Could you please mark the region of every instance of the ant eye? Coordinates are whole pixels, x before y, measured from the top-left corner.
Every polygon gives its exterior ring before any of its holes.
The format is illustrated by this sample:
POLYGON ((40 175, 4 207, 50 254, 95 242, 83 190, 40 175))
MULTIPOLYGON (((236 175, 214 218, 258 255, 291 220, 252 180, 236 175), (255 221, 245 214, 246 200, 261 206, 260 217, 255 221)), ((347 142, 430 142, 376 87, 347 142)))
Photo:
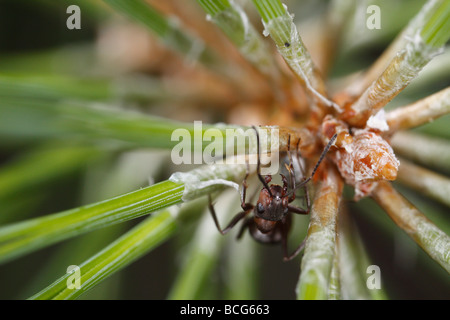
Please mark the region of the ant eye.
POLYGON ((257 205, 257 210, 259 213, 263 213, 265 210, 263 205, 261 205, 263 204, 259 202, 257 205))

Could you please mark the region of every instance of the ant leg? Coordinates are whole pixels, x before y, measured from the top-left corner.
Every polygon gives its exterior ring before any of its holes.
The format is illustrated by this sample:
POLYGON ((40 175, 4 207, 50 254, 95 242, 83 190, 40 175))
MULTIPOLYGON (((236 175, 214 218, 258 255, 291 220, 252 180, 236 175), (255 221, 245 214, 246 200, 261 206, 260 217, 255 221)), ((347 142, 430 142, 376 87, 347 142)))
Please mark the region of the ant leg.
POLYGON ((310 200, 309 193, 307 185, 304 185, 303 189, 304 189, 305 196, 306 200, 306 205, 308 213, 309 213, 310 209, 311 209, 311 205, 310 200))
POLYGON ((287 262, 288 261, 292 260, 294 258, 304 249, 306 242, 306 237, 299 245, 295 251, 290 255, 287 254, 287 239, 283 240, 283 244, 284 256, 283 261, 287 262))
POLYGON ((308 178, 303 180, 297 187, 302 187, 312 179, 318 168, 328 152, 331 147, 337 138, 337 134, 338 136, 337 132, 330 140, 327 145, 324 149, 318 161, 313 169, 312 173, 311 174, 308 178))
MULTIPOLYGON (((308 213, 310 210, 310 206, 311 208, 309 193, 307 185, 303 183, 306 179, 305 176, 305 170, 304 166, 302 166, 300 154, 298 147, 299 148, 300 139, 299 139, 296 146, 296 151, 297 161, 301 171, 303 178, 302 185, 303 185, 304 195, 305 200, 306 198, 306 202, 308 213)), ((295 198, 295 191, 293 195, 295 198)), ((295 184, 293 189, 295 190, 295 184)))
POLYGON ((299 149, 300 139, 297 141, 296 148, 296 152, 297 162, 301 171, 303 177, 304 179, 305 173, 305 169, 303 165, 302 165, 300 153, 299 149))
POLYGON ((256 127, 254 126, 251 127, 255 130, 257 138, 257 174, 259 179, 263 185, 269 193, 269 194, 272 198, 273 196, 268 185, 268 183, 265 178, 261 175, 261 171, 260 166, 261 168, 260 159, 260 142, 259 133, 256 127))
MULTIPOLYGON (((306 210, 292 206, 288 205, 288 209, 290 213, 291 212, 297 214, 309 214, 310 209, 308 205, 308 207, 307 210, 306 210)), ((308 198, 309 200, 309 197, 308 198)))
POLYGON ((287 262, 291 260, 298 255, 299 252, 303 249, 304 245, 303 241, 300 245, 293 253, 289 255, 288 252, 288 239, 289 226, 287 222, 283 220, 281 227, 281 241, 283 253, 283 261, 287 262))
POLYGON ((288 233, 290 228, 290 224, 289 220, 283 220, 281 223, 281 238, 283 254, 283 261, 287 262, 288 261, 292 260, 294 258, 302 251, 304 247, 306 242, 306 237, 295 250, 294 252, 289 255, 288 252, 288 233))
MULTIPOLYGON (((291 135, 289 135, 288 140, 288 148, 287 152, 289 160, 289 166, 286 166, 287 169, 289 173, 290 182, 292 190, 296 191, 295 190, 296 188, 296 184, 295 169, 294 171, 292 156, 290 148, 291 135)), ((294 201, 296 196, 294 191, 292 193, 289 198, 289 203, 293 202, 294 201)), ((297 147, 298 149, 298 144, 297 147)), ((284 184, 284 179, 283 182, 284 184)))
MULTIPOLYGON (((288 182, 286 177, 282 174, 280 174, 283 184, 283 190, 285 194, 287 193, 288 189, 288 182)), ((289 197, 289 203, 292 202, 289 197)))
POLYGON ((249 175, 249 164, 250 163, 246 162, 246 167, 247 165, 246 171, 246 175, 243 181, 242 185, 241 202, 241 206, 244 211, 250 210, 252 206, 251 204, 246 203, 246 192, 248 187, 247 180, 247 179, 249 175))
POLYGON ((249 210, 240 212, 234 216, 232 220, 230 222, 225 229, 222 230, 219 224, 219 222, 216 215, 214 207, 212 203, 211 197, 212 196, 208 195, 209 201, 209 206, 210 212, 212 216, 216 226, 219 232, 223 235, 227 233, 243 218, 253 209, 253 205, 249 210))
POLYGON ((250 224, 253 220, 253 218, 251 217, 245 220, 242 225, 237 236, 237 239, 241 239, 245 231, 250 225, 250 224))

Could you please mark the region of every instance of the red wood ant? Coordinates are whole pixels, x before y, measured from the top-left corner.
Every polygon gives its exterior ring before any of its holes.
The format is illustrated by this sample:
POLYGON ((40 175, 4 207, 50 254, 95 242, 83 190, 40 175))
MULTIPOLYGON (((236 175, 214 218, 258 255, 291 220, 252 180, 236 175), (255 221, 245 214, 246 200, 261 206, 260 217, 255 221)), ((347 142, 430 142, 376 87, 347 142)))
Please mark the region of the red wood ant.
POLYGON ((288 192, 288 180, 284 175, 280 174, 283 185, 273 184, 269 185, 272 179, 271 175, 262 176, 260 170, 260 149, 259 134, 255 126, 252 128, 256 131, 257 139, 257 175, 263 186, 262 190, 260 191, 259 198, 255 206, 246 202, 246 198, 248 171, 243 181, 243 186, 241 196, 241 206, 243 210, 234 216, 225 229, 220 227, 210 196, 209 197, 209 208, 217 228, 222 235, 228 233, 240 220, 245 219, 238 234, 238 240, 243 235, 244 231, 248 228, 251 235, 256 241, 263 243, 274 244, 281 243, 284 256, 283 260, 288 261, 294 258, 301 252, 304 247, 306 239, 302 241, 295 251, 289 255, 287 245, 287 238, 292 222, 292 216, 288 213, 301 214, 309 214, 310 208, 310 203, 306 185, 313 177, 322 161, 337 137, 337 134, 333 136, 323 151, 310 176, 302 181, 301 183, 296 185, 295 173, 292 162, 292 158, 290 150, 290 135, 288 139, 288 150, 289 164, 288 169, 292 190, 288 192), (289 205, 296 199, 295 191, 300 188, 304 188, 307 207, 304 209, 289 205), (246 216, 253 211, 253 217, 246 216))

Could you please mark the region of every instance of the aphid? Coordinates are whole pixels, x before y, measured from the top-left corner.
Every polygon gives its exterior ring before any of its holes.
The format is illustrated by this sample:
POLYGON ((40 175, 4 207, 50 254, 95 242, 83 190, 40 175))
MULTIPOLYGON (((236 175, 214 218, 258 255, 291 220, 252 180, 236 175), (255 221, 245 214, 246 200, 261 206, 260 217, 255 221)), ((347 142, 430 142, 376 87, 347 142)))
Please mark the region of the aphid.
MULTIPOLYGON (((306 180, 304 177, 302 182, 296 185, 295 172, 293 168, 291 152, 289 147, 288 148, 289 166, 287 166, 292 189, 288 192, 288 180, 284 175, 280 174, 282 181, 282 186, 275 184, 268 185, 272 179, 271 175, 262 176, 260 172, 260 150, 259 135, 257 129, 253 127, 256 132, 257 138, 257 175, 263 186, 260 192, 256 205, 246 202, 247 180, 249 172, 244 179, 241 197, 241 203, 242 211, 234 216, 224 230, 220 226, 210 197, 209 208, 217 228, 222 235, 227 233, 240 221, 245 218, 241 228, 238 234, 238 239, 242 236, 246 229, 248 229, 252 237, 259 242, 263 243, 274 244, 281 243, 284 256, 284 261, 289 261, 298 255, 306 244, 304 239, 293 253, 288 254, 287 242, 287 237, 291 226, 292 218, 290 213, 299 214, 308 214, 310 210, 310 203, 306 185, 313 177, 326 154, 338 136, 334 135, 322 153, 311 174, 306 180), (304 188, 306 201, 306 209, 300 208, 290 205, 295 199, 295 191, 300 188, 304 188), (249 212, 253 212, 253 216, 248 217, 249 212)), ((290 145, 290 136, 289 138, 288 146, 290 145)))
POLYGON ((286 48, 290 47, 292 45, 288 42, 284 42, 286 43, 284 44, 286 48))

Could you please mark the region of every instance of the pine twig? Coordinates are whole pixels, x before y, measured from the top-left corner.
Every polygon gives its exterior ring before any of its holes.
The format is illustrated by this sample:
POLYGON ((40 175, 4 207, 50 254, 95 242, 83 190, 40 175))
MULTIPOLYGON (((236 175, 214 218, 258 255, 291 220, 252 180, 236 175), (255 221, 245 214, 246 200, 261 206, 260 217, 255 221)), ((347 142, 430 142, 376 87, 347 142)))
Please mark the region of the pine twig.
POLYGON ((370 116, 375 114, 396 96, 414 79, 428 62, 443 51, 442 47, 450 36, 446 20, 450 21, 450 5, 448 1, 442 0, 435 0, 433 9, 427 18, 420 21, 422 25, 416 27, 416 32, 408 39, 403 48, 391 61, 384 71, 352 105, 347 106, 341 117, 353 126, 364 127, 370 116))
MULTIPOLYGON (((199 295, 212 277, 209 277, 218 261, 226 239, 217 229, 208 208, 206 208, 200 221, 192 240, 189 244, 188 251, 178 273, 177 277, 174 282, 168 296, 169 300, 197 299, 201 298, 199 295)), ((234 191, 222 193, 218 199, 220 203, 226 202, 225 206, 217 207, 217 212, 221 221, 228 221, 238 209, 236 205, 236 192, 234 191)))
MULTIPOLYGON (((244 163, 223 165, 214 165, 196 169, 186 173, 177 173, 172 175, 171 179, 161 182, 157 184, 110 199, 78 208, 73 209, 4 226, 0 230, 0 262, 8 261, 23 255, 66 239, 80 235, 87 232, 129 220, 134 219, 185 201, 192 200, 217 190, 226 185, 234 187, 238 190, 239 186, 234 181, 242 181, 245 175, 247 167, 244 163)), ((251 166, 254 172, 256 166, 251 166)))
POLYGON ((401 51, 406 45, 409 39, 413 38, 417 31, 421 29, 436 9, 436 6, 440 4, 434 0, 430 0, 425 4, 417 14, 394 40, 370 68, 361 76, 350 84, 344 91, 353 99, 359 97, 383 72, 388 66, 397 53, 401 51))
POLYGON ((389 127, 389 133, 391 134, 399 130, 410 129, 427 123, 443 115, 450 113, 450 87, 446 88, 439 92, 405 107, 401 107, 387 113, 386 116, 386 120, 389 127))
POLYGON ((398 192, 393 187, 389 182, 379 182, 373 193, 373 197, 378 204, 385 210, 392 220, 412 238, 427 254, 443 267, 446 271, 450 273, 450 237, 441 230, 433 223, 429 220, 423 214, 398 192))
POLYGON ((401 165, 398 174, 398 181, 403 184, 419 192, 423 193, 440 202, 450 207, 450 180, 449 178, 416 165, 404 159, 401 159, 401 165))
POLYGON ((292 17, 280 0, 252 0, 255 6, 262 17, 265 28, 264 35, 270 35, 276 45, 278 50, 297 77, 307 90, 321 106, 332 107, 339 110, 339 106, 335 103, 327 98, 325 83, 317 68, 314 64, 309 53, 303 43, 292 17))
POLYGON ((73 275, 69 273, 61 277, 52 284, 30 298, 33 300, 60 300, 75 299, 92 288, 107 277, 122 269, 151 250, 172 235, 176 229, 175 212, 165 210, 155 214, 145 220, 128 232, 83 263, 79 266, 80 276, 80 288, 75 290, 67 284, 76 285, 70 281, 73 275))
POLYGON ((307 299, 327 299, 329 290, 330 280, 334 262, 336 239, 336 232, 337 216, 343 187, 343 183, 337 172, 330 166, 326 172, 326 176, 318 188, 310 215, 311 215, 304 255, 301 264, 301 274, 297 286, 297 298, 302 300, 307 299))
POLYGON ((447 140, 423 135, 411 132, 402 131, 395 134, 392 139, 391 143, 396 153, 409 159, 422 164, 428 167, 450 171, 450 147, 447 140))
POLYGON ((197 0, 206 12, 208 14, 207 18, 215 23, 228 37, 236 46, 244 57, 249 61, 263 74, 270 77, 277 76, 279 71, 276 67, 275 62, 270 54, 270 50, 260 35, 250 22, 249 18, 243 9, 239 4, 225 0, 197 0))

